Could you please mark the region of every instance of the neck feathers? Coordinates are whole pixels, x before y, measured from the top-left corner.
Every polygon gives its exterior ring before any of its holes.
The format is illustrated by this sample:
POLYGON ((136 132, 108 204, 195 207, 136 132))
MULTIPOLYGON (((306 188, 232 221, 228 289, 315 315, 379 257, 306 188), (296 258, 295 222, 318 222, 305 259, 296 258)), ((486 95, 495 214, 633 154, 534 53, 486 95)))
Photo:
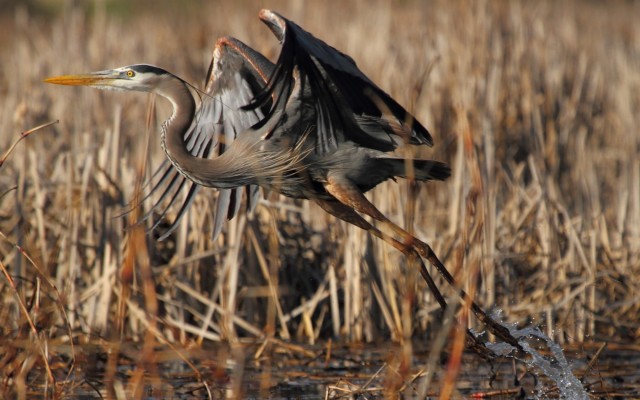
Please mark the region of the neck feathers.
POLYGON ((192 127, 196 110, 195 101, 186 84, 176 76, 166 81, 156 92, 170 101, 173 106, 173 112, 170 118, 163 123, 161 142, 164 151, 171 162, 182 175, 200 185, 219 188, 232 188, 254 184, 266 187, 275 187, 292 182, 302 169, 302 160, 309 153, 300 146, 282 149, 265 149, 259 132, 242 133, 226 150, 222 155, 213 159, 203 158, 192 155, 187 149, 184 139, 186 134, 192 127))

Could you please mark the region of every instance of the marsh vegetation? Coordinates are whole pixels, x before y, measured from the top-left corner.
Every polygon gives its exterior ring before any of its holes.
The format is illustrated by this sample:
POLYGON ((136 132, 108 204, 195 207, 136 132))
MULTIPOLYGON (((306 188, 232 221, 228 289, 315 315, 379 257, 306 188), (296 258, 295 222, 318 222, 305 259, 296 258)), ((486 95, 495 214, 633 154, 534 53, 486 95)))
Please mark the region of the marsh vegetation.
MULTIPOLYGON (((603 341, 625 347, 637 342, 640 332, 640 142, 640 9, 636 2, 365 1, 343 2, 193 2, 183 8, 172 2, 61 2, 36 0, 8 5, 0 14, 0 149, 6 149, 25 131, 45 122, 60 121, 24 139, 0 169, 0 259, 3 272, 0 287, 0 389, 5 396, 25 398, 33 387, 53 397, 73 393, 74 373, 93 361, 82 354, 103 354, 108 394, 140 397, 143 386, 163 390, 156 365, 163 355, 188 362, 188 348, 215 346, 214 366, 193 365, 195 381, 226 386, 233 397, 240 395, 246 342, 252 342, 251 356, 331 357, 331 343, 397 344, 379 384, 388 396, 407 390, 426 360, 413 358, 412 341, 431 344, 427 358, 449 351, 448 335, 461 323, 482 330, 472 318, 458 318, 443 324, 437 303, 401 254, 354 227, 337 221, 310 203, 266 194, 253 214, 230 220, 218 240, 211 241, 212 190, 202 190, 179 229, 165 241, 156 241, 176 213, 171 209, 152 233, 134 222, 150 207, 151 198, 121 217, 141 195, 142 184, 163 159, 157 126, 170 114, 169 105, 151 96, 54 87, 41 83, 47 76, 104 69, 141 62, 159 65, 201 88, 216 38, 226 35, 237 37, 274 60, 279 44, 255 16, 262 6, 277 10, 320 38, 352 56, 369 77, 415 114, 435 137, 432 149, 402 149, 450 163, 454 174, 448 181, 414 185, 404 181, 386 182, 367 195, 383 212, 427 242, 479 304, 506 322, 537 326, 563 347, 583 345, 591 357, 603 341), (130 374, 117 372, 122 348, 137 348, 130 374)), ((455 374, 447 382, 456 386, 455 374)))

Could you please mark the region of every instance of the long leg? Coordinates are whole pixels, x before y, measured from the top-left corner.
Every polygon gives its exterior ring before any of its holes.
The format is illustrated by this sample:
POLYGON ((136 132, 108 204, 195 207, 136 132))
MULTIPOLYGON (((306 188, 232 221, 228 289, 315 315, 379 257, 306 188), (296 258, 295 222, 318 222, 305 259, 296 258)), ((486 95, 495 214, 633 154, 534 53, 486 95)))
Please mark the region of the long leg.
MULTIPOLYGON (((438 302, 443 312, 444 312, 447 306, 446 301, 428 271, 422 259, 413 248, 407 246, 380 231, 365 220, 358 213, 341 203, 333 201, 316 200, 316 203, 329 213, 368 232, 390 244, 408 257, 410 263, 418 263, 420 272, 423 278, 426 282, 430 290, 438 302)), ((467 330, 467 340, 468 346, 484 357, 490 357, 493 353, 469 330, 467 330)))
MULTIPOLYGON (((438 271, 452 287, 456 288, 455 280, 427 243, 423 242, 391 221, 375 207, 353 183, 345 177, 335 174, 330 174, 324 188, 340 202, 357 212, 367 215, 380 222, 382 226, 400 236, 403 246, 412 248, 420 255, 428 260, 438 271)), ((486 313, 463 289, 458 289, 460 297, 469 304, 472 311, 481 322, 486 326, 488 330, 501 339, 517 348, 521 349, 520 343, 510 334, 509 330, 492 319, 486 313)))
POLYGON ((316 200, 317 204, 329 213, 341 219, 366 231, 388 243, 406 255, 411 264, 414 262, 419 264, 421 275, 426 282, 430 290, 443 310, 447 307, 446 301, 428 271, 422 260, 413 248, 406 246, 389 236, 385 234, 372 225, 363 218, 358 213, 339 202, 332 201, 316 200))

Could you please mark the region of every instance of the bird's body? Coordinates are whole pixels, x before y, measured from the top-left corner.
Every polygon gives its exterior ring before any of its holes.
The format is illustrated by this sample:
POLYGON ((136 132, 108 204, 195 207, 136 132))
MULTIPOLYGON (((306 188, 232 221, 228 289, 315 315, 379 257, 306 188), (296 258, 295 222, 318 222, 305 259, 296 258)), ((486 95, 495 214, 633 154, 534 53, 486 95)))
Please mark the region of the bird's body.
MULTIPOLYGON (((362 194, 386 180, 410 175, 417 180, 446 179, 451 172, 446 164, 430 160, 407 160, 392 155, 400 144, 432 145, 431 135, 413 116, 363 74, 351 58, 313 36, 292 22, 269 10, 261 10, 260 17, 282 43, 281 53, 275 64, 237 39, 225 37, 217 41, 204 90, 199 105, 186 82, 173 74, 155 66, 139 64, 82 75, 73 75, 50 78, 45 82, 69 85, 83 85, 103 89, 153 92, 169 100, 173 107, 173 114, 162 124, 161 143, 170 163, 163 164, 154 175, 158 178, 150 193, 161 193, 151 211, 160 210, 161 218, 167 212, 160 207, 167 198, 170 205, 176 203, 182 188, 189 185, 188 193, 168 234, 173 230, 190 205, 198 189, 203 186, 219 189, 214 219, 214 238, 221 230, 225 219, 233 218, 239 209, 242 192, 246 192, 248 209, 255 205, 259 187, 291 197, 312 200, 328 212, 381 238, 408 255, 417 253, 426 258, 432 257, 428 246, 416 250, 403 244, 411 235, 391 222, 362 194), (370 216, 392 232, 390 236, 367 222, 361 214, 370 216)), ((452 282, 452 277, 441 264, 436 267, 452 282)))
MULTIPOLYGON (((186 153, 179 133, 202 129, 201 114, 209 112, 206 102, 218 101, 217 97, 203 99, 204 104, 197 110, 191 102, 187 85, 179 79, 174 79, 172 92, 158 91, 174 104, 174 114, 163 126, 163 147, 172 163, 183 175, 200 185, 224 189, 230 189, 246 186, 259 186, 293 198, 335 200, 324 188, 330 174, 343 176, 364 192, 393 177, 406 177, 406 160, 389 156, 387 152, 395 149, 402 140, 397 134, 403 130, 411 132, 400 120, 388 121, 380 118, 378 108, 373 109, 374 115, 352 111, 338 113, 335 106, 328 112, 338 114, 342 119, 339 133, 331 124, 323 123, 319 98, 340 93, 319 94, 313 87, 318 83, 296 68, 288 72, 294 77, 268 80, 275 77, 276 66, 237 40, 225 37, 217 42, 207 92, 217 94, 233 90, 235 103, 223 102, 223 106, 235 114, 257 113, 255 122, 248 127, 236 122, 230 129, 235 132, 232 138, 224 129, 220 136, 228 139, 213 168, 211 161, 193 160, 188 148, 186 153), (257 96, 270 94, 262 108, 257 103, 251 104, 257 96), (354 139, 344 132, 345 128, 359 131, 361 136, 354 139), (367 135, 379 142, 374 148, 368 146, 367 135), (186 127, 190 120, 194 126, 186 127), (167 141, 176 139, 170 146, 167 141)), ((422 160, 418 162, 418 179, 445 179, 449 173, 448 167, 441 163, 422 160)), ((415 144, 431 144, 430 135, 422 128, 414 134, 421 139, 415 144)), ((353 70, 361 73, 350 58, 345 58, 353 70)), ((314 38, 319 43, 343 57, 341 53, 314 38)), ((271 13, 270 18, 282 18, 271 13)), ((351 79, 362 79, 355 74, 351 79)), ((402 109, 408 118, 414 119, 402 109)))
MULTIPOLYGON (((153 92, 168 99, 173 104, 173 113, 162 126, 162 146, 170 163, 163 164, 154 175, 157 179, 150 192, 161 194, 151 211, 160 210, 161 218, 167 211, 160 208, 164 199, 174 204, 185 185, 190 187, 169 234, 189 207, 200 186, 219 188, 213 226, 214 237, 221 231, 225 219, 233 218, 239 210, 242 192, 246 192, 248 209, 256 205, 258 186, 291 197, 311 200, 333 215, 365 230, 385 241, 419 264, 421 273, 438 302, 444 309, 446 302, 421 259, 428 259, 449 284, 455 287, 454 279, 428 245, 387 219, 363 194, 385 180, 410 177, 423 181, 432 179, 445 180, 451 172, 446 164, 430 160, 406 160, 392 154, 400 144, 432 145, 431 135, 415 118, 360 71, 353 59, 311 35, 294 23, 271 11, 262 10, 259 15, 283 45, 276 64, 236 39, 224 38, 217 40, 201 103, 197 104, 187 82, 158 67, 142 64, 88 74, 49 78, 46 82, 70 85, 84 85, 98 88, 153 92), (362 215, 370 216, 376 225, 367 221, 362 215)), ((512 344, 520 346, 505 328, 491 319, 461 290, 460 296, 469 302, 472 310, 491 332, 512 344)))
MULTIPOLYGON (((173 113, 162 126, 162 146, 171 164, 162 166, 158 172, 159 179, 152 192, 163 192, 153 209, 160 209, 162 200, 169 198, 175 203, 183 186, 190 185, 189 193, 170 231, 175 228, 201 185, 221 189, 214 217, 214 237, 221 231, 224 220, 235 216, 239 208, 242 191, 246 189, 249 209, 255 206, 258 186, 290 197, 314 200, 325 208, 337 208, 331 202, 340 202, 333 190, 354 190, 363 193, 391 178, 407 176, 407 160, 390 155, 400 144, 431 145, 431 136, 419 122, 361 72, 351 58, 316 38, 292 22, 270 11, 262 10, 260 17, 282 42, 282 53, 275 64, 233 37, 217 40, 201 103, 197 104, 188 84, 176 76, 160 68, 144 64, 133 65, 83 76, 71 76, 49 79, 52 83, 89 85, 100 88, 154 92, 172 102, 173 113)), ((420 180, 446 179, 450 169, 443 163, 427 160, 413 160, 413 178, 420 180)))

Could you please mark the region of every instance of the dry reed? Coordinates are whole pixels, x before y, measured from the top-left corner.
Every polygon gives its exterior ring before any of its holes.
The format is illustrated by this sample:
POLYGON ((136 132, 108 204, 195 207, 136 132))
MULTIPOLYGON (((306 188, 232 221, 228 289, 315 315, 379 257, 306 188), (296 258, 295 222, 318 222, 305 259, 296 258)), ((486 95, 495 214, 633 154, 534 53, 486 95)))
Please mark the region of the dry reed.
MULTIPOLYGON (((28 3, 0 16, 4 28, 0 32, 0 149, 8 149, 21 131, 58 118, 60 123, 23 141, 0 170, 0 232, 0 266, 13 280, 2 277, 0 311, 2 343, 28 338, 39 344, 0 358, 0 380, 23 399, 28 391, 22 371, 30 365, 70 360, 62 356, 46 356, 43 343, 90 343, 100 338, 189 344, 205 341, 276 338, 311 343, 329 338, 368 343, 389 337, 410 346, 411 338, 441 329, 438 306, 399 253, 356 228, 330 218, 312 204, 271 195, 262 201, 254 214, 229 221, 221 238, 211 242, 212 190, 202 190, 180 228, 165 242, 156 241, 164 226, 145 238, 124 218, 117 217, 139 195, 136 182, 147 178, 162 158, 156 126, 168 115, 169 108, 161 99, 149 125, 144 122, 155 99, 139 94, 119 94, 46 86, 40 82, 47 76, 149 62, 166 68, 199 86, 205 74, 216 37, 235 36, 273 58, 278 52, 277 42, 255 17, 260 6, 247 2, 241 5, 196 3, 184 11, 169 2, 149 13, 141 3, 110 9, 110 2, 95 1, 89 9, 73 2, 28 3)), ((638 339, 640 248, 640 133, 640 36, 638 3, 442 1, 311 3, 278 1, 268 5, 352 56, 373 80, 411 110, 434 133, 435 148, 418 150, 419 155, 450 162, 454 172, 450 181, 412 187, 404 182, 382 184, 369 194, 374 203, 397 223, 409 221, 409 228, 430 244, 459 281, 486 309, 499 311, 502 319, 541 326, 559 343, 599 340, 633 341, 638 339)), ((387 384, 397 390, 410 378, 405 354, 391 361, 402 380, 387 384)), ((119 390, 138 396, 140 388, 112 388, 114 398, 119 390)), ((139 363, 149 362, 153 349, 148 347, 139 363)), ((264 341, 270 349, 283 342, 264 341)))

